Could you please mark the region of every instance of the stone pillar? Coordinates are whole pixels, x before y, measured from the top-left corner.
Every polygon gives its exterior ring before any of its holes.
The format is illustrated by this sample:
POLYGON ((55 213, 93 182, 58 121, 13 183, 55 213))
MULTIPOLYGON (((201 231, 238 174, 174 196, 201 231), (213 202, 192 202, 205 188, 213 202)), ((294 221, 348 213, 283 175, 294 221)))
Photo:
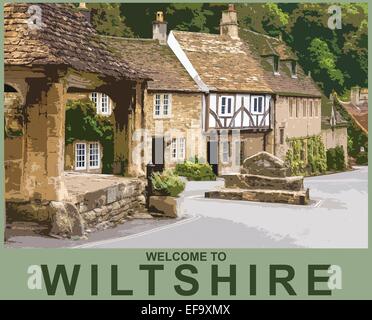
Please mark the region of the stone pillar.
POLYGON ((37 200, 60 201, 67 197, 67 191, 65 187, 63 174, 64 152, 65 101, 66 89, 64 84, 60 82, 47 83, 45 80, 37 79, 29 82, 30 86, 26 100, 27 116, 26 131, 24 181, 23 185, 25 194, 27 194, 30 200, 37 200))
MULTIPOLYGON (((134 162, 132 152, 138 152, 139 149, 141 149, 141 144, 143 144, 143 138, 139 131, 140 130, 145 128, 144 124, 143 103, 144 104, 142 83, 137 81, 136 85, 135 100, 135 104, 130 121, 131 123, 130 127, 131 129, 129 133, 129 164, 128 171, 129 175, 134 176, 141 176, 145 174, 141 163, 138 163, 138 161, 134 162), (133 135, 136 131, 136 140, 133 135), (140 139, 138 134, 142 137, 140 139)), ((143 155, 143 151, 141 151, 141 159, 143 155)))

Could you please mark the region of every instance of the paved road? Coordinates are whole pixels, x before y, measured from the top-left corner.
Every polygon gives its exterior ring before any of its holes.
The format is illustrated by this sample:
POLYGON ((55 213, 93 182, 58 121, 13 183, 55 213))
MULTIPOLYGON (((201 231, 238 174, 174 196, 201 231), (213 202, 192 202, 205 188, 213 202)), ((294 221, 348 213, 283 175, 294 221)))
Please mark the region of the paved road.
MULTIPOLYGON (((42 246, 59 246, 94 248, 248 248, 289 248, 296 247, 319 248, 366 248, 368 244, 368 167, 358 167, 353 171, 305 179, 305 185, 310 188, 310 195, 313 202, 308 206, 299 206, 279 204, 270 204, 236 201, 204 199, 203 195, 206 190, 210 190, 222 185, 224 181, 208 182, 189 182, 183 196, 179 199, 183 212, 182 218, 176 220, 132 221, 117 228, 92 235, 88 242, 79 242, 55 240, 41 244, 40 239, 32 240, 42 246)), ((29 246, 33 246, 29 239, 13 239, 13 243, 21 244, 27 242, 29 246)))

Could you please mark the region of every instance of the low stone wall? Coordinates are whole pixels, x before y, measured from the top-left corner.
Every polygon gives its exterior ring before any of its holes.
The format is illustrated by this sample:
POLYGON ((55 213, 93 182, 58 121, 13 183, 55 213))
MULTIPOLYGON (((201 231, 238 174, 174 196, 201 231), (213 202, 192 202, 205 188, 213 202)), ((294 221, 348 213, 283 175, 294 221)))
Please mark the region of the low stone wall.
POLYGON ((299 191, 303 189, 303 177, 299 176, 280 178, 246 174, 238 174, 236 175, 226 175, 222 176, 225 181, 225 187, 228 188, 254 189, 279 190, 299 191))
POLYGON ((145 205, 145 198, 144 194, 145 186, 145 180, 137 179, 133 179, 115 185, 97 190, 76 195, 68 201, 58 202, 53 201, 49 202, 25 202, 21 203, 7 202, 6 207, 7 222, 11 223, 14 221, 24 221, 37 222, 42 224, 49 225, 50 233, 61 236, 82 235, 86 229, 96 230, 100 230, 108 228, 124 222, 126 217, 140 211, 144 211, 145 205))
POLYGON ((210 198, 228 200, 238 200, 260 202, 279 203, 299 205, 307 205, 309 202, 309 190, 294 191, 276 190, 254 190, 232 189, 225 188, 217 191, 210 191, 205 193, 205 198, 210 198))

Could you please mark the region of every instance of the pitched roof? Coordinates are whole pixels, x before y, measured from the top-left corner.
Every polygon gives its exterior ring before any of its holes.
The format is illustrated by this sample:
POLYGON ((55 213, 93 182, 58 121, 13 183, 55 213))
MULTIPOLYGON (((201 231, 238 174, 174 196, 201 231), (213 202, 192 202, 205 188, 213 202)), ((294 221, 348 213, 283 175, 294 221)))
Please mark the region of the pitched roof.
POLYGON ((142 70, 154 80, 148 82, 148 90, 154 90, 184 91, 191 92, 196 92, 200 91, 197 85, 184 68, 168 46, 159 44, 159 40, 111 37, 104 36, 102 39, 108 47, 111 50, 118 55, 129 64, 129 66, 138 70, 142 70))
POLYGON ((4 65, 30 66, 37 65, 62 65, 69 66, 79 71, 95 73, 110 77, 132 79, 147 78, 147 76, 138 72, 110 53, 105 47, 94 29, 86 20, 83 15, 77 12, 71 5, 61 4, 50 4, 42 3, 38 4, 6 3, 4 7, 4 28, 5 32, 4 51, 4 65), (37 5, 41 10, 41 28, 29 28, 27 21, 35 11, 31 9, 31 15, 28 11, 31 5, 37 5))
POLYGON ((245 45, 243 41, 232 39, 226 36, 222 36, 214 34, 178 31, 171 31, 188 58, 198 73, 202 81, 208 86, 211 91, 236 92, 273 92, 265 81, 263 72, 259 62, 254 58, 250 49, 245 45))
POLYGON ((291 70, 290 60, 297 60, 297 57, 282 40, 258 33, 245 29, 239 29, 239 34, 241 38, 251 50, 251 51, 256 53, 256 57, 260 62, 261 67, 264 69, 265 76, 264 78, 275 93, 286 95, 312 96, 321 97, 321 92, 311 77, 305 74, 305 73, 299 64, 296 65, 297 70, 296 74, 296 78, 292 77, 291 70), (273 75, 273 66, 267 60, 269 55, 278 55, 280 60, 279 67, 279 75, 273 75))
POLYGON ((369 102, 365 101, 357 105, 354 104, 350 102, 343 102, 339 100, 339 101, 343 108, 347 111, 350 116, 360 128, 363 131, 368 134, 368 103, 369 102))
POLYGON ((343 127, 347 126, 347 122, 341 115, 337 110, 332 100, 327 98, 323 95, 321 99, 321 125, 322 129, 328 129, 334 127, 343 127), (334 117, 334 123, 332 123, 332 117, 334 117))

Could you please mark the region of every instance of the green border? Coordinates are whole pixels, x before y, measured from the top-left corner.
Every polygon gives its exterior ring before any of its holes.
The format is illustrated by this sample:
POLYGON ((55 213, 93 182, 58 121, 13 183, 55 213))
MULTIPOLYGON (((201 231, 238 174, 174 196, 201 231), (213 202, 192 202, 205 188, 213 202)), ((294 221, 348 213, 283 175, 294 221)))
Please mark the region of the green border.
MULTIPOLYGON (((81 250, 69 249, 4 249, 3 244, 3 237, 1 237, 0 254, 0 299, 51 299, 55 298, 84 299, 191 299, 176 295, 173 287, 177 282, 174 276, 174 269, 177 263, 171 262, 165 264, 165 271, 159 273, 157 279, 156 296, 148 296, 147 291, 146 273, 138 270, 138 265, 146 262, 144 249, 85 249, 81 250), (81 264, 81 271, 74 297, 67 297, 63 290, 59 289, 55 297, 47 296, 45 290, 28 290, 27 285, 27 267, 34 264, 48 264, 52 269, 57 264, 65 264, 70 271, 73 264, 81 264), (133 297, 112 297, 110 293, 110 264, 118 264, 120 288, 134 288, 135 292, 133 297), (94 297, 90 296, 90 276, 88 266, 92 263, 99 264, 99 295, 94 297)), ((372 271, 371 241, 369 237, 369 249, 225 249, 229 259, 219 264, 221 268, 221 273, 228 272, 227 265, 236 263, 238 275, 237 296, 229 296, 225 285, 220 286, 220 295, 216 297, 211 296, 210 287, 210 263, 203 262, 195 263, 199 272, 196 276, 200 282, 199 292, 191 298, 198 299, 321 299, 372 299, 372 271), (334 291, 332 297, 308 296, 307 287, 307 264, 334 264, 342 266, 343 276, 343 289, 334 291), (290 264, 296 269, 296 277, 292 282, 298 296, 290 296, 280 288, 276 296, 269 296, 269 273, 268 269, 270 264, 290 264), (248 295, 248 282, 249 267, 252 263, 257 265, 257 296, 248 295)), ((1 146, 0 156, 3 164, 4 158, 3 117, 0 122, 1 146)), ((133 0, 128 2, 146 3, 155 2, 204 2, 200 1, 137 1, 133 0)), ((335 3, 328 1, 295 1, 287 0, 271 2, 284 2, 335 3)), ((4 215, 0 220, 0 230, 4 230, 4 215)), ((3 28, 1 28, 1 47, 4 40, 3 28)), ((4 179, 4 166, 1 165, 1 179, 4 179)), ((367 1, 337 1, 337 3, 344 2, 369 2, 367 1)), ((198 249, 193 251, 218 251, 207 249, 198 249)), ((0 14, 2 27, 3 25, 3 9, 0 14)), ((234 1, 238 2, 264 2, 262 1, 234 1)), ((165 251, 191 251, 170 249, 165 251)), ((371 30, 371 18, 367 24, 371 30)), ((371 38, 369 38, 369 50, 371 50, 371 38)), ((4 67, 2 63, 1 71, 4 75, 4 67)), ((0 190, 4 193, 4 182, 0 190)), ((58 0, 42 2, 63 2, 58 0)), ((0 54, 3 61, 3 47, 0 54)), ((3 82, 0 90, 3 95, 3 82)), ((369 220, 369 231, 371 228, 371 221, 369 220)), ((371 16, 371 5, 368 12, 371 16)), ((108 2, 106 1, 89 1, 93 2, 108 2)), ((369 77, 372 71, 369 67, 369 77)), ((215 0, 214 2, 227 2, 215 0)), ((33 0, 29 2, 41 2, 33 0)), ((4 213, 4 204, 2 214, 4 213)))

